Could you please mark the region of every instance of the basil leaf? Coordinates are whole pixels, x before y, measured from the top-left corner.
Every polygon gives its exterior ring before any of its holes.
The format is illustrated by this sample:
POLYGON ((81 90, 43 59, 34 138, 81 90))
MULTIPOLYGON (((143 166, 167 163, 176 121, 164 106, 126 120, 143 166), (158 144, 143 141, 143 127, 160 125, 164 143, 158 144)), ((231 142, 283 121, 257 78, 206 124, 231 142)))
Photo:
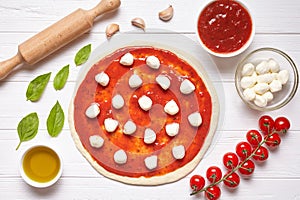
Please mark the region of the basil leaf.
POLYGON ((18 125, 17 130, 19 137, 20 141, 16 149, 17 151, 20 146, 22 142, 27 141, 33 139, 36 135, 38 131, 39 121, 39 117, 38 119, 37 113, 33 112, 35 113, 31 113, 26 116, 20 121, 18 125))
POLYGON ((51 75, 51 71, 50 73, 44 74, 37 77, 29 83, 26 93, 27 100, 34 102, 39 100, 49 81, 51 75))
POLYGON ((61 90, 65 85, 69 75, 69 65, 67 65, 63 67, 56 75, 54 79, 53 85, 56 91, 57 90, 61 90))
POLYGON ((78 66, 86 62, 88 59, 90 55, 91 51, 91 44, 89 44, 85 46, 79 50, 76 54, 74 61, 76 65, 77 66, 78 66))
POLYGON ((57 101, 53 108, 51 110, 47 120, 47 129, 50 136, 54 137, 58 136, 58 135, 61 131, 63 127, 64 123, 64 118, 65 118, 63 110, 61 107, 61 106, 58 101, 57 101))

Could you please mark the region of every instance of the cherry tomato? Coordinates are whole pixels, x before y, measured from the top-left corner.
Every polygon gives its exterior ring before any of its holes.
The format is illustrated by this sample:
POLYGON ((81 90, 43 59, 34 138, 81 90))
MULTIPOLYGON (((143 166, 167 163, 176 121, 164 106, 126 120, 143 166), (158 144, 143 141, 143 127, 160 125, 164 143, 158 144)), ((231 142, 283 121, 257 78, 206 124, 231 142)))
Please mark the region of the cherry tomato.
POLYGON ((223 181, 225 185, 231 188, 235 188, 239 185, 240 181, 240 178, 238 174, 234 172, 233 173, 229 172, 228 173, 223 176, 226 177, 227 175, 228 177, 224 179, 224 181, 223 181), (229 176, 228 175, 228 174, 229 173, 232 173, 229 176))
POLYGON ((262 137, 260 133, 256 130, 249 130, 246 135, 247 141, 254 147, 258 146, 258 144, 262 141, 262 137))
POLYGON ((249 156, 250 156, 252 152, 252 148, 250 144, 247 142, 241 142, 237 144, 236 147, 236 153, 240 158, 240 159, 244 160, 245 159, 249 156))
POLYGON ((190 179, 190 186, 193 191, 198 191, 202 189, 204 187, 205 183, 205 179, 200 175, 193 175, 190 179))
POLYGON ((226 168, 230 170, 234 169, 238 164, 239 162, 239 160, 236 154, 231 152, 226 153, 223 157, 223 163, 226 168))
POLYGON ((254 172, 255 166, 254 162, 252 160, 248 160, 244 162, 244 165, 243 163, 239 169, 239 172, 243 175, 250 175, 254 172))
POLYGON ((212 166, 208 168, 206 172, 206 176, 208 180, 212 183, 214 183, 218 181, 222 178, 222 172, 220 168, 216 166, 212 166))
POLYGON ((278 117, 275 121, 274 128, 275 126, 275 130, 281 133, 286 133, 287 131, 290 127, 290 123, 288 119, 284 117, 278 117))
POLYGON ((269 134, 273 131, 274 127, 274 120, 272 119, 273 118, 267 115, 264 115, 260 117, 259 122, 259 127, 261 131, 265 134, 269 134))
POLYGON ((266 136, 265 138, 266 142, 265 142, 267 146, 274 147, 278 146, 281 142, 281 139, 278 133, 274 133, 268 137, 266 136))
POLYGON ((260 146, 259 148, 255 153, 252 158, 255 160, 260 161, 264 161, 268 158, 269 154, 267 149, 263 146, 260 146))
POLYGON ((217 185, 213 185, 215 186, 212 186, 206 189, 208 190, 205 191, 205 195, 208 200, 215 200, 219 199, 221 195, 221 191, 219 187, 217 185))

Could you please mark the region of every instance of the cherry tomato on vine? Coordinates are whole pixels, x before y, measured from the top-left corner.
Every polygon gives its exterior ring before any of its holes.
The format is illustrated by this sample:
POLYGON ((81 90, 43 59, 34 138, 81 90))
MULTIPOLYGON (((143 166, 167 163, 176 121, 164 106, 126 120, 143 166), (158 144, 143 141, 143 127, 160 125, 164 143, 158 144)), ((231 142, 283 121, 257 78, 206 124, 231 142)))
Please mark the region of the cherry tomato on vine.
POLYGON ((202 189, 204 187, 205 183, 205 179, 200 175, 193 175, 190 179, 190 186, 193 191, 198 191, 202 189))
POLYGON ((248 160, 244 162, 239 169, 239 172, 243 175, 250 175, 254 172, 255 166, 254 162, 252 160, 248 160))
POLYGON ((236 153, 240 158, 242 160, 246 159, 247 157, 251 155, 252 151, 252 149, 251 145, 247 142, 241 142, 237 144, 236 147, 236 153))
POLYGON ((234 173, 229 172, 228 173, 223 176, 225 177, 226 177, 223 181, 225 185, 231 188, 235 188, 239 185, 240 181, 240 178, 238 174, 234 172, 232 172, 234 173), (232 173, 229 175, 227 174, 232 173))
POLYGON ((247 141, 254 147, 258 146, 258 145, 262 140, 262 135, 256 130, 249 130, 246 135, 247 141))
POLYGON ((223 159, 223 163, 226 168, 230 170, 234 169, 236 166, 237 168, 237 166, 239 162, 239 160, 236 154, 232 152, 227 152, 229 153, 224 154, 223 159))
POLYGON ((279 146, 280 142, 281 144, 281 139, 278 133, 274 133, 268 137, 267 135, 265 138, 266 141, 265 142, 267 146, 274 147, 279 146))
POLYGON ((268 151, 264 146, 260 146, 253 156, 252 158, 255 160, 260 161, 264 161, 268 158, 269 154, 268 151))
POLYGON ((286 133, 289 128, 290 128, 290 124, 289 120, 285 117, 277 117, 279 118, 275 119, 274 126, 276 131, 283 133, 286 133))
POLYGON ((222 178, 222 172, 220 168, 216 166, 212 166, 208 168, 206 172, 206 176, 208 180, 212 183, 214 183, 218 181, 222 178))
POLYGON ((212 186, 206 189, 208 190, 205 191, 205 195, 208 200, 215 200, 219 199, 221 195, 221 191, 219 187, 220 186, 215 185, 213 186, 212 186))
POLYGON ((274 128, 274 123, 275 123, 272 117, 271 117, 267 115, 264 115, 260 117, 259 120, 259 127, 261 131, 265 134, 268 134, 272 132, 274 128))

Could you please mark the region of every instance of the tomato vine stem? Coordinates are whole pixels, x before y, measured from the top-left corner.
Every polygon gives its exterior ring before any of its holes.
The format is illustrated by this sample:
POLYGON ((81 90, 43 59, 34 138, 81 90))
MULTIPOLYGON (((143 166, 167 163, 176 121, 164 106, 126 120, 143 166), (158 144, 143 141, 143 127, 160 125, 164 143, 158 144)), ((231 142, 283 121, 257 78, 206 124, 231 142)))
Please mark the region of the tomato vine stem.
POLYGON ((275 129, 272 133, 269 133, 270 131, 268 126, 268 133, 266 137, 264 137, 264 138, 257 146, 248 157, 247 157, 234 168, 228 173, 219 180, 215 182, 208 185, 200 190, 193 190, 193 192, 189 195, 194 195, 202 192, 207 191, 207 189, 216 185, 217 185, 225 180, 240 168, 249 160, 254 156, 259 149, 273 134, 277 132, 275 129))

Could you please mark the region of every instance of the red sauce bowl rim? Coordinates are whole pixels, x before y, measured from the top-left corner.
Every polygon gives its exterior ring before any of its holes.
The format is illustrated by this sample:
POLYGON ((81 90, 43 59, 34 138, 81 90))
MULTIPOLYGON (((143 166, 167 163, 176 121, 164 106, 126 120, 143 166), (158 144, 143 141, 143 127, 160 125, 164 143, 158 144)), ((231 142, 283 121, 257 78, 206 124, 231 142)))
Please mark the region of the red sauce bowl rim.
POLYGON ((255 34, 255 22, 253 17, 251 13, 252 13, 249 9, 247 5, 245 5, 245 3, 238 0, 231 0, 240 4, 248 13, 251 19, 252 23, 252 27, 250 36, 246 43, 240 48, 237 50, 232 52, 226 53, 221 53, 215 52, 210 49, 205 45, 201 39, 198 29, 198 25, 200 16, 203 10, 213 2, 215 1, 208 0, 200 7, 200 11, 198 13, 196 21, 196 32, 198 40, 203 48, 205 50, 212 55, 219 57, 225 57, 223 58, 229 57, 233 57, 238 55, 245 51, 250 45, 252 42, 254 38, 255 34))

